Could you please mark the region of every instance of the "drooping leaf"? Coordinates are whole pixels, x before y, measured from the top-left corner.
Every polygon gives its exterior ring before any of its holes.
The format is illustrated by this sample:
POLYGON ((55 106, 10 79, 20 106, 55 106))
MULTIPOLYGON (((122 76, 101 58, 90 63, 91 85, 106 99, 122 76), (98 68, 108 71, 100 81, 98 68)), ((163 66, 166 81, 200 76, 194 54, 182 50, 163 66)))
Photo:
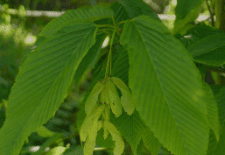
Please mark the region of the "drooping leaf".
POLYGON ((96 140, 98 129, 98 120, 94 120, 94 121, 90 127, 87 140, 85 143, 84 150, 84 155, 93 155, 93 152, 96 144, 96 140))
POLYGON ((200 56, 198 55, 206 54, 219 48, 225 46, 225 32, 223 35, 223 33, 221 34, 211 35, 207 37, 205 37, 199 40, 190 46, 189 49, 190 52, 193 57, 200 56))
POLYGON ((224 53, 225 47, 225 33, 222 31, 213 27, 208 26, 204 25, 198 25, 193 28, 189 30, 185 36, 180 39, 182 43, 183 43, 194 58, 195 61, 202 64, 213 66, 220 66, 224 64, 225 62, 225 51, 224 53))
POLYGON ((215 96, 216 100, 218 104, 219 117, 220 121, 221 128, 220 129, 220 137, 218 143, 216 140, 215 135, 211 134, 210 137, 209 145, 208 150, 208 155, 217 155, 224 154, 225 150, 224 144, 225 142, 225 103, 225 88, 223 88, 219 90, 219 91, 215 96))
POLYGON ((97 103, 99 96, 99 95, 103 89, 104 87, 104 85, 100 82, 98 82, 93 88, 87 99, 85 103, 85 110, 87 115, 93 108, 97 103))
POLYGON ((100 106, 100 104, 96 104, 88 114, 85 118, 80 128, 80 137, 81 141, 86 141, 86 139, 88 136, 89 131, 92 125, 93 121, 96 111, 98 111, 100 112, 98 113, 102 112, 100 111, 99 110, 100 106))
POLYGON ((40 126, 42 127, 39 127, 37 131, 35 132, 37 132, 39 136, 44 137, 44 138, 53 136, 55 133, 52 131, 48 129, 44 126, 40 126))
POLYGON ((158 16, 152 11, 149 5, 148 5, 144 2, 140 0, 123 0, 120 2, 116 2, 110 7, 114 10, 115 14, 114 17, 115 15, 116 22, 119 22, 124 20, 131 19, 138 16, 143 15, 147 15, 155 19, 159 20, 158 16))
POLYGON ((128 115, 130 115, 134 112, 135 108, 135 104, 132 98, 132 95, 130 91, 124 82, 120 79, 116 77, 113 77, 111 78, 114 84, 119 88, 122 93, 121 99, 121 103, 125 111, 125 113, 126 111, 128 115))
POLYGON ((0 131, 1 140, 0 143, 0 155, 15 155, 19 153, 19 151, 28 135, 29 135, 48 120, 58 108, 66 96, 69 87, 72 81, 75 72, 79 64, 86 53, 95 42, 96 28, 94 24, 87 22, 74 21, 63 28, 52 36, 51 36, 37 47, 34 52, 31 53, 21 67, 14 86, 9 97, 9 103, 7 109, 7 119, 3 127, 0 131))
POLYGON ((120 40, 122 45, 127 48, 129 56, 130 67, 129 76, 129 85, 131 89, 133 97, 136 103, 136 108, 145 123, 153 132, 161 144, 174 154, 190 155, 194 154, 202 155, 206 154, 209 132, 206 113, 208 112, 204 98, 205 94, 200 74, 195 66, 191 57, 181 43, 174 38, 163 24, 146 16, 140 16, 126 23, 120 40))
POLYGON ((74 79, 76 84, 79 85, 80 80, 85 72, 88 70, 93 68, 96 62, 101 50, 103 42, 106 36, 107 35, 103 34, 101 35, 97 35, 96 39, 96 43, 91 48, 82 60, 75 74, 75 75, 74 79))
POLYGON ((122 109, 121 100, 119 96, 115 86, 112 82, 113 81, 109 80, 107 82, 109 89, 109 93, 110 105, 112 112, 116 115, 114 116, 119 117, 122 113, 122 109))
POLYGON ((176 19, 174 25, 174 32, 175 34, 182 30, 187 24, 194 21, 198 16, 199 10, 200 12, 200 7, 204 0, 177 0, 177 5, 175 11, 176 19))
POLYGON ((124 143, 122 138, 119 132, 112 123, 108 122, 109 121, 104 121, 104 129, 105 127, 107 131, 108 130, 112 137, 113 141, 115 141, 115 147, 113 153, 116 155, 121 155, 123 153, 124 149, 124 143))
POLYGON ((65 13, 59 17, 55 19, 51 20, 51 22, 46 25, 43 29, 39 35, 40 36, 45 36, 45 37, 51 34, 52 34, 58 30, 62 27, 66 25, 70 22, 74 20, 80 19, 85 20, 91 20, 91 21, 103 18, 111 17, 114 14, 112 10, 109 8, 102 6, 97 6, 93 7, 79 8, 75 10, 69 10, 65 13))
POLYGON ((130 116, 125 113, 124 113, 118 118, 112 118, 113 125, 114 123, 117 129, 118 129, 121 134, 126 140, 130 145, 134 154, 137 154, 137 148, 139 143, 140 143, 142 135, 143 134, 145 130, 145 126, 140 117, 140 116, 137 111, 133 111, 135 112, 130 116))
POLYGON ((157 155, 159 154, 159 150, 161 146, 161 145, 157 139, 155 137, 152 131, 151 132, 149 128, 146 128, 142 135, 142 138, 144 146, 151 152, 151 155, 157 155))
POLYGON ((206 94, 205 98, 207 103, 208 115, 207 113, 208 117, 209 125, 212 130, 214 133, 217 139, 218 140, 219 140, 219 136, 220 124, 218 114, 218 110, 217 103, 214 96, 212 91, 210 87, 205 83, 204 85, 206 94))
POLYGON ((221 47, 216 49, 211 51, 211 52, 204 54, 203 54, 199 56, 194 57, 195 61, 197 62, 211 66, 220 66, 224 64, 225 64, 225 46, 223 46, 221 47))

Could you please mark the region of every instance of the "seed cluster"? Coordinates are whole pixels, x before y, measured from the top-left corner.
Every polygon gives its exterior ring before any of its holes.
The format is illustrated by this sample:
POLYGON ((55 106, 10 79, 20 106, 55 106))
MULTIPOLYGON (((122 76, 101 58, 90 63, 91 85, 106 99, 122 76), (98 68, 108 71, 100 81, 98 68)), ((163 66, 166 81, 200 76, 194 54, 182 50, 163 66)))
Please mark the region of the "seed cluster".
POLYGON ((115 142, 114 154, 119 155, 123 154, 124 147, 124 143, 122 138, 119 132, 116 128, 110 121, 110 109, 115 116, 118 117, 122 114, 122 108, 129 116, 134 112, 135 106, 130 90, 122 80, 116 77, 108 77, 102 80, 101 80, 95 85, 87 99, 85 105, 85 110, 87 115, 81 127, 80 132, 81 141, 85 141, 84 151, 84 155, 92 155, 96 144, 96 139, 98 131, 103 128, 104 132, 104 138, 105 140, 108 136, 110 134, 115 142), (117 89, 118 88, 122 95, 120 99, 117 89))

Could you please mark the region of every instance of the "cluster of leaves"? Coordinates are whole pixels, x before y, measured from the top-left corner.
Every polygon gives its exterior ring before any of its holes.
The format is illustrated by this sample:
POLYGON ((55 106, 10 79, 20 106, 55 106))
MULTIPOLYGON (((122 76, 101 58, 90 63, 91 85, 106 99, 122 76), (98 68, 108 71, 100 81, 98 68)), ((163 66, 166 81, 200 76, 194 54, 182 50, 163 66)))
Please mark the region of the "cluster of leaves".
MULTIPOLYGON (((173 154, 178 155, 203 155, 207 154, 218 155, 224 153, 224 113, 224 88, 212 86, 212 90, 203 79, 205 72, 200 72, 195 63, 196 61, 206 68, 211 67, 222 70, 225 62, 224 55, 225 42, 221 41, 225 36, 224 32, 203 24, 195 26, 190 30, 190 25, 197 17, 199 8, 203 1, 199 0, 188 1, 184 0, 178 0, 174 33, 176 37, 172 35, 159 19, 149 8, 145 3, 137 0, 124 0, 114 3, 109 7, 100 6, 70 10, 58 18, 51 21, 42 31, 39 35, 36 49, 30 53, 21 67, 10 95, 7 107, 7 117, 5 123, 0 131, 0 155, 15 155, 19 154, 24 142, 31 133, 36 131, 40 133, 40 127, 53 116, 67 95, 73 80, 78 83, 86 70, 94 67, 90 90, 80 106, 80 111, 77 117, 77 126, 81 136, 81 141, 85 141, 84 154, 92 154, 95 145, 110 148, 107 152, 112 153, 111 148, 114 148, 114 154, 121 154, 123 149, 121 139, 121 135, 130 146, 133 154, 148 153, 157 155, 162 146, 173 154), (116 84, 115 80, 111 80, 118 88, 104 85, 101 89, 95 89, 95 85, 102 79, 112 78, 121 79, 123 84, 116 84), (106 36, 110 36, 110 47, 102 49, 102 44, 106 36), (99 118, 107 119, 107 122, 99 121, 99 118), (135 104, 135 110, 132 106, 132 99, 135 104), (106 109, 109 104, 112 111, 106 109), (125 103, 129 104, 128 108, 125 103), (105 109, 106 113, 102 114, 105 109), (121 104, 119 99, 121 96, 121 104)), ((49 151, 49 155, 61 149, 63 153, 68 146, 61 144, 49 151)), ((59 134, 52 140, 56 141, 63 136, 59 134)), ((48 133, 44 127, 44 132, 48 133)))

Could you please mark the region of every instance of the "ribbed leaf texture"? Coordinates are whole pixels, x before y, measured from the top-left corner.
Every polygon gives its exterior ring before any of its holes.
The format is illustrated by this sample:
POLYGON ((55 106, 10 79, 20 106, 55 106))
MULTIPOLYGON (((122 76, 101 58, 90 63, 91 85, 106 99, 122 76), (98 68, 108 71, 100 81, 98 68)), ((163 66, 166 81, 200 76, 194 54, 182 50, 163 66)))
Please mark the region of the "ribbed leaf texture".
POLYGON ((138 16, 143 15, 147 15, 155 19, 159 20, 158 16, 151 10, 150 6, 145 3, 145 2, 137 0, 123 0, 119 2, 115 2, 111 7, 114 11, 115 13, 114 17, 115 15, 116 22, 119 22, 127 19, 131 19, 138 16))
POLYGON ((111 17, 114 13, 111 9, 103 6, 94 6, 96 7, 79 8, 75 10, 69 10, 58 18, 54 19, 45 26, 39 35, 40 36, 46 36, 51 34, 55 32, 68 23, 74 20, 80 19, 85 20, 97 20, 103 18, 111 17))
POLYGON ((191 57, 179 41, 178 41, 170 34, 165 26, 156 20, 146 16, 140 16, 126 23, 120 40, 122 45, 126 47, 128 51, 130 67, 129 72, 129 85, 132 91, 133 97, 136 102, 136 108, 143 120, 150 128, 161 144, 165 146, 172 153, 176 155, 202 155, 206 154, 209 131, 207 119, 207 104, 204 99, 205 95, 204 89, 200 74, 193 62, 191 57))
POLYGON ((205 83, 204 87, 205 87, 206 96, 205 98, 207 103, 208 113, 209 127, 211 128, 215 135, 217 140, 219 140, 219 136, 220 124, 219 120, 218 111, 217 103, 215 99, 214 95, 211 89, 208 85, 208 84, 205 83))
POLYGON ((46 123, 49 118, 53 116, 55 112, 63 101, 67 94, 68 89, 72 81, 75 72, 83 57, 95 42, 96 32, 97 29, 93 23, 74 21, 66 26, 43 42, 31 53, 21 67, 15 83, 12 89, 12 91, 9 97, 9 101, 7 109, 7 118, 3 127, 0 131, 0 155, 17 155, 19 152, 26 138, 39 127, 43 124, 46 123))
POLYGON ((218 142, 217 143, 216 138, 214 134, 210 134, 210 138, 208 150, 208 155, 220 155, 224 154, 225 150, 224 143, 225 145, 225 88, 222 88, 215 96, 216 100, 218 104, 219 117, 221 126, 220 133, 220 137, 218 142))
POLYGON ((140 142, 143 134, 145 130, 145 126, 140 117, 140 116, 136 110, 131 116, 128 115, 124 112, 119 118, 115 118, 112 120, 113 124, 117 127, 121 134, 126 140, 130 145, 133 153, 135 155, 137 154, 137 149, 138 145, 140 142))
POLYGON ((74 79, 75 79, 75 82, 78 86, 80 81, 80 80, 86 71, 93 68, 96 62, 101 50, 103 42, 106 37, 106 35, 105 34, 101 34, 96 37, 96 42, 91 48, 82 60, 76 72, 74 79))
POLYGON ((143 143, 146 148, 151 152, 151 155, 158 155, 160 147, 161 147, 161 145, 157 139, 155 137, 152 131, 151 132, 149 128, 146 128, 143 133, 142 136, 143 143))

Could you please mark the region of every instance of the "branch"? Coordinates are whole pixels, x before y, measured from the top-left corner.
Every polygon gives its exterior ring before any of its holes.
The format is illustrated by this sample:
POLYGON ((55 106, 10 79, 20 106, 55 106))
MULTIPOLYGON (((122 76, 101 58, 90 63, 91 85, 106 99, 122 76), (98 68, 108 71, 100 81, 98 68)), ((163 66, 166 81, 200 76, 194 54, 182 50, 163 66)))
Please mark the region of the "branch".
POLYGON ((210 17, 212 25, 213 27, 215 22, 214 19, 214 15, 215 17, 213 10, 214 9, 211 9, 210 5, 208 0, 206 0, 206 4, 209 12, 210 13, 210 17))
MULTIPOLYGON (((54 18, 59 17, 61 15, 65 13, 65 11, 43 11, 31 10, 27 10, 26 12, 26 16, 29 17, 41 17, 45 16, 43 17, 54 18)), ((5 10, 0 4, 0 14, 1 12, 3 13, 7 13, 13 15, 19 15, 19 11, 15 9, 9 9, 5 10)), ((157 14, 160 19, 163 20, 175 20, 176 16, 174 15, 158 14, 157 14)), ((202 21, 207 20, 207 19, 209 16, 204 15, 200 15, 197 19, 197 21, 201 22, 202 21)))

